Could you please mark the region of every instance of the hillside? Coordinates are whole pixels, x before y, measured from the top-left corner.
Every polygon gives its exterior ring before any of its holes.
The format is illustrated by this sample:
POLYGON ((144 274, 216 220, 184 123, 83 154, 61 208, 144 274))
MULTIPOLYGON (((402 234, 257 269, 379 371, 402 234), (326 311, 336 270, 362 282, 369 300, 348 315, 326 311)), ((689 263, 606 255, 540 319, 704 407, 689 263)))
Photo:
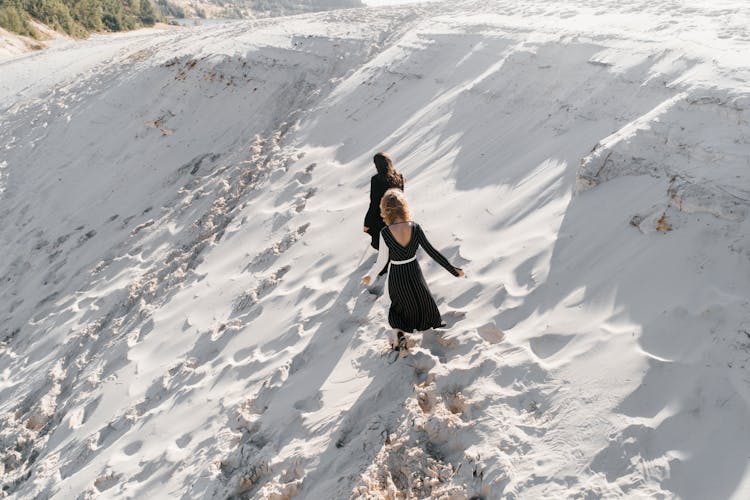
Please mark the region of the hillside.
POLYGON ((294 15, 346 8, 364 7, 362 0, 168 0, 169 4, 174 5, 181 9, 184 17, 192 18, 197 17, 239 19, 247 19, 294 15))
POLYGON ((35 0, 31 1, 11 0, 1 0, 0 5, 0 27, 15 34, 41 40, 47 39, 45 31, 49 29, 78 38, 84 38, 91 33, 106 31, 114 32, 131 30, 147 26, 152 26, 161 18, 151 0, 35 0), (40 29, 39 24, 45 26, 40 29))
POLYGON ((0 63, 0 478, 2 494, 13 498, 624 498, 743 499, 750 497, 750 226, 749 15, 740 2, 626 2, 469 0, 399 8, 353 9, 164 31, 151 30, 92 37, 0 63), (388 363, 386 298, 370 294, 358 282, 376 259, 362 231, 374 151, 388 151, 404 175, 414 215, 434 244, 468 273, 457 280, 420 253, 419 261, 449 328, 415 335, 411 356, 388 363))
POLYGON ((173 18, 224 18, 235 19, 283 16, 363 6, 361 0, 150 0, 38 0, 31 2, 23 2, 19 0, 0 0, 0 61, 16 55, 45 48, 48 41, 67 37, 84 38, 93 33, 128 31, 145 27, 153 27, 155 23, 173 18))

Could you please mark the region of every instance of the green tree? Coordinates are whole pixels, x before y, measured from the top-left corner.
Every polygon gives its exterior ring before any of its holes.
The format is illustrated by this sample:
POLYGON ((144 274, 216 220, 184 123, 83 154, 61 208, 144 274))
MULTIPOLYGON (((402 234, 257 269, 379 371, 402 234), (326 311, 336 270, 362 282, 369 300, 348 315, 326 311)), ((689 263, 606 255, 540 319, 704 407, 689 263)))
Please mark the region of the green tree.
POLYGON ((72 6, 72 12, 73 18, 85 28, 89 32, 101 31, 104 27, 103 22, 103 12, 102 5, 100 0, 75 0, 72 6))
POLYGON ((167 0, 157 0, 157 6, 163 16, 178 18, 185 18, 185 12, 183 8, 176 5, 172 3, 167 0))
POLYGON ((144 26, 153 26, 157 20, 155 12, 153 6, 149 0, 140 0, 140 12, 139 17, 144 26))
POLYGON ((71 15, 67 5, 60 0, 27 0, 25 4, 25 10, 34 18, 58 31, 64 32, 72 36, 81 37, 87 34, 84 28, 76 23, 71 15))
POLYGON ((19 6, 8 2, 3 2, 0 0, 0 27, 12 32, 31 37, 38 38, 38 33, 33 28, 29 22, 27 13, 19 6))
POLYGON ((115 32, 127 29, 126 26, 125 19, 126 15, 123 3, 116 0, 100 0, 102 5, 102 22, 106 30, 115 32))

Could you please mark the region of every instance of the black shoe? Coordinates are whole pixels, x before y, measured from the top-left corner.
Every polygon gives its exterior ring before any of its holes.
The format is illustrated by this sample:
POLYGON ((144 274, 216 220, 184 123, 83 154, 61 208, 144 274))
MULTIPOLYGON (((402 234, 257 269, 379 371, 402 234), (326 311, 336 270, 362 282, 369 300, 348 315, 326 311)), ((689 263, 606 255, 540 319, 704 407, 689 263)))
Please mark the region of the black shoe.
POLYGON ((399 331, 397 335, 398 344, 395 350, 399 351, 408 349, 406 337, 403 332, 399 331))

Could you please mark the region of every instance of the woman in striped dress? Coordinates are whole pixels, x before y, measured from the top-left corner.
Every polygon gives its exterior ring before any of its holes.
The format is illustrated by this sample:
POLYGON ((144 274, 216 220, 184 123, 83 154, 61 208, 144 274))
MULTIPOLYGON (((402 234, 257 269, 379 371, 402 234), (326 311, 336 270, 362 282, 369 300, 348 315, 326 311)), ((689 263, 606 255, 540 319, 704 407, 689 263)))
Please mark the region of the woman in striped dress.
POLYGON ((456 277, 464 277, 464 271, 450 264, 445 257, 430 244, 420 226, 411 220, 407 201, 402 191, 397 189, 389 189, 382 198, 380 205, 380 212, 387 225, 380 232, 379 252, 377 260, 368 274, 362 278, 362 284, 366 286, 370 284, 389 259, 387 286, 391 304, 388 317, 390 326, 394 329, 392 341, 394 349, 404 348, 406 344, 405 332, 422 331, 444 325, 438 309, 426 283, 416 258, 416 252, 420 246, 438 263, 456 277))

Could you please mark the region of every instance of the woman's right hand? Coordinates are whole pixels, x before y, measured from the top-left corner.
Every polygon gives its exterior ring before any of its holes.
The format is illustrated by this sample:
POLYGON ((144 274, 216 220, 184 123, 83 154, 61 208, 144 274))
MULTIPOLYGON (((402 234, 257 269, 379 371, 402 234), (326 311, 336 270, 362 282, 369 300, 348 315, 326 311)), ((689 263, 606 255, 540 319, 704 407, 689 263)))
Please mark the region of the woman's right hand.
POLYGON ((369 232, 369 227, 365 226, 363 228, 363 232, 367 232, 365 233, 369 232))

